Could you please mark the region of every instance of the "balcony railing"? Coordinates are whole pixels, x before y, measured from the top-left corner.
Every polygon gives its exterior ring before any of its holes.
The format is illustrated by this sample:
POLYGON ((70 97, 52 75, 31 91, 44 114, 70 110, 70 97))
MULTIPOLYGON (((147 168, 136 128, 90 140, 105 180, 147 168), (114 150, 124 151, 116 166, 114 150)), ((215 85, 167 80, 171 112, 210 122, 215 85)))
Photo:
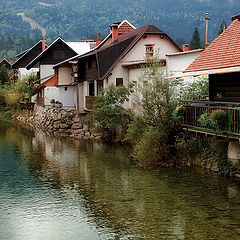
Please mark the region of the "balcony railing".
POLYGON ((94 103, 96 98, 96 96, 87 96, 85 97, 86 105, 86 109, 88 110, 92 110, 93 108, 94 103))
POLYGON ((240 103, 226 102, 212 102, 202 100, 204 101, 184 101, 185 112, 184 115, 183 126, 188 130, 198 132, 208 133, 212 135, 217 135, 227 137, 240 138, 240 103), (214 127, 210 125, 205 126, 201 126, 199 120, 202 114, 206 113, 210 113, 214 110, 223 110, 226 114, 225 120, 221 126, 222 127, 214 127))

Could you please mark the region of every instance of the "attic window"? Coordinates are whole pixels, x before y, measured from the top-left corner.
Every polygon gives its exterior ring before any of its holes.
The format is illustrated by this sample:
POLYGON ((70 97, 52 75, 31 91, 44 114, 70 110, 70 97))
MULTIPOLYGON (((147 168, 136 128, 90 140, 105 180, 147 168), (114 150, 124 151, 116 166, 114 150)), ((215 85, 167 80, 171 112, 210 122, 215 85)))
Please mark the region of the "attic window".
POLYGON ((149 59, 149 58, 152 59, 153 58, 154 48, 154 44, 147 44, 145 45, 146 49, 146 58, 149 59))
POLYGON ((116 78, 116 86, 123 86, 123 78, 116 78))

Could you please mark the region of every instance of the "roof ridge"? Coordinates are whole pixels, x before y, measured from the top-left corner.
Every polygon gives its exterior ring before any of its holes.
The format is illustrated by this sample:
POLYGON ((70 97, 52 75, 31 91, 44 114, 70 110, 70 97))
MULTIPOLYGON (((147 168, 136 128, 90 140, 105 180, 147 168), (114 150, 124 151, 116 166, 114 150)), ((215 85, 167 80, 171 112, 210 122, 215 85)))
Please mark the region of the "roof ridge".
MULTIPOLYGON (((200 71, 210 69, 214 69, 233 66, 236 65, 240 65, 240 61, 237 61, 237 59, 233 57, 229 51, 233 51, 240 48, 232 44, 236 44, 236 38, 240 37, 240 31, 238 31, 239 25, 240 25, 240 21, 236 20, 231 23, 226 30, 219 35, 193 62, 182 72, 189 72, 200 71), (225 48, 225 51, 221 51, 222 49, 224 50, 225 48), (236 31, 236 34, 232 34, 235 33, 236 31)), ((235 52, 236 57, 240 57, 235 52)))

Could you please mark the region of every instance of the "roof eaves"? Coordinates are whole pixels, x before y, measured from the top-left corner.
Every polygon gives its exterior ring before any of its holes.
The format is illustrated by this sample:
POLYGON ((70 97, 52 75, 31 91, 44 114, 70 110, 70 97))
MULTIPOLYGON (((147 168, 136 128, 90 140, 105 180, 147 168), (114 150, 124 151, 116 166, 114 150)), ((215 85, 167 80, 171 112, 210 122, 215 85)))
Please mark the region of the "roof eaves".
POLYGON ((61 43, 63 43, 77 55, 77 54, 64 40, 60 37, 58 37, 51 45, 42 52, 34 59, 26 66, 26 70, 27 68, 28 70, 32 68, 32 66, 36 64, 36 60, 37 61, 51 48, 56 42, 61 41, 63 42, 61 43))
POLYGON ((131 50, 142 37, 145 33, 144 31, 142 34, 141 34, 134 40, 133 41, 128 48, 127 47, 125 51, 123 51, 123 52, 115 61, 109 68, 109 69, 102 77, 101 75, 101 80, 106 78, 110 73, 112 70, 123 57, 131 50))
MULTIPOLYGON (((19 58, 17 58, 19 59, 12 64, 13 69, 16 63, 17 64, 22 58, 26 56, 26 54, 32 50, 34 48, 41 42, 44 40, 41 40, 39 41, 33 46, 27 50, 23 52, 21 53, 23 53, 21 57, 19 58)), ((19 56, 21 54, 20 52, 19 56)))

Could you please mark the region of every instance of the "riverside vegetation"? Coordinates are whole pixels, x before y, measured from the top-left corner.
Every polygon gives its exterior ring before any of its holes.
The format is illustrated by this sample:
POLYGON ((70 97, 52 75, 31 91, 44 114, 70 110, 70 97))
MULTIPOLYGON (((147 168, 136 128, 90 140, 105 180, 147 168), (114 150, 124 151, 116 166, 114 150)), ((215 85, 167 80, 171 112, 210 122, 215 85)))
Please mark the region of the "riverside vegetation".
MULTIPOLYGON (((103 91, 101 95, 97 97, 92 113, 87 115, 84 120, 90 127, 92 132, 99 133, 104 141, 128 143, 132 145, 133 149, 131 156, 138 165, 145 168, 168 167, 178 167, 194 165, 198 165, 215 170, 222 174, 229 175, 237 173, 237 169, 233 167, 227 158, 227 142, 214 139, 208 139, 204 137, 188 135, 183 132, 180 124, 185 109, 180 104, 180 99, 191 99, 202 98, 208 95, 208 81, 205 77, 184 87, 181 81, 175 81, 166 79, 161 72, 161 67, 158 62, 154 61, 143 68, 142 74, 138 80, 138 86, 135 88, 141 97, 135 96, 138 103, 139 108, 135 114, 132 110, 124 108, 124 103, 129 100, 130 94, 134 95, 133 85, 116 87, 111 85, 103 91)), ((5 118, 10 117, 12 113, 18 111, 18 102, 25 99, 27 94, 30 99, 33 88, 29 88, 29 84, 34 80, 34 76, 28 76, 24 79, 15 83, 10 78, 11 74, 1 69, 0 76, 6 76, 1 78, 0 97, 0 104, 1 116, 5 118)))
POLYGON ((123 87, 117 87, 110 85, 96 101, 92 114, 87 117, 93 123, 92 126, 97 131, 101 133, 104 139, 115 141, 121 140, 129 143, 133 146, 132 157, 139 166, 147 168, 163 167, 178 167, 196 165, 217 171, 222 174, 229 175, 235 174, 238 170, 228 161, 227 154, 227 148, 228 144, 225 140, 209 139, 204 137, 189 135, 183 132, 180 124, 185 109, 181 105, 180 99, 199 99, 208 96, 208 78, 201 78, 186 86, 183 85, 182 81, 175 81, 166 79, 160 71, 160 64, 154 61, 144 68, 142 74, 139 79, 137 89, 141 96, 138 100, 139 111, 136 115, 130 110, 125 109, 123 105, 129 98, 130 94, 133 94, 133 86, 123 87))

